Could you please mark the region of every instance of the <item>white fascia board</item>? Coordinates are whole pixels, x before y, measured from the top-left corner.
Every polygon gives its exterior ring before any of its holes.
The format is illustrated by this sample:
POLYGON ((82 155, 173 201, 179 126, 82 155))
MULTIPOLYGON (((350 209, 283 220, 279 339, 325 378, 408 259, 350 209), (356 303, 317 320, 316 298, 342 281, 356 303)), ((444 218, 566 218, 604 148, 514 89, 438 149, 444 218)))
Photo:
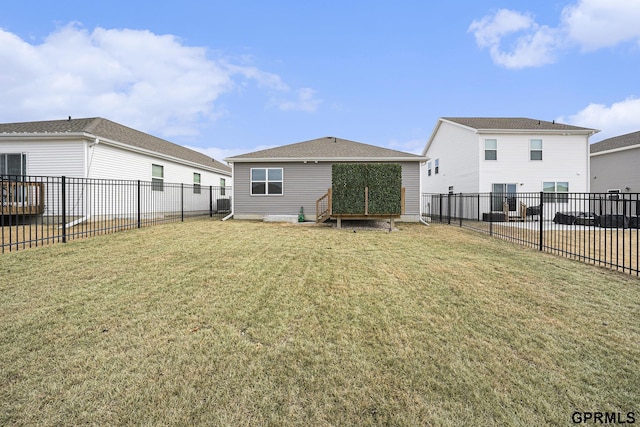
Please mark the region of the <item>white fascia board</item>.
POLYGON ((436 124, 433 131, 432 131, 431 135, 426 144, 425 147, 422 152, 422 157, 426 156, 426 154, 440 127, 442 123, 442 122, 446 121, 448 123, 456 124, 451 122, 444 120, 440 118, 436 123, 436 124))
POLYGON ((474 131, 478 134, 524 134, 557 135, 581 135, 590 136, 600 131, 597 130, 554 130, 532 129, 475 129, 474 131))
POLYGON ((628 146, 607 150, 594 153, 591 153, 590 156, 591 157, 613 153, 625 151, 633 149, 637 149, 640 148, 640 144, 639 144, 628 146))

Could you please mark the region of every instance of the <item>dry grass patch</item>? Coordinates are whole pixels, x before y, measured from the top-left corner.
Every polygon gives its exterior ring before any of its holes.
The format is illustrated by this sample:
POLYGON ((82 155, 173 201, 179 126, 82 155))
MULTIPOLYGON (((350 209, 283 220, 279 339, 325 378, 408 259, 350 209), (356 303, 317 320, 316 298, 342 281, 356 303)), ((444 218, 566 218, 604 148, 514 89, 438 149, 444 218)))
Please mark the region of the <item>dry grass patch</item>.
POLYGON ((573 411, 637 411, 640 356, 640 287, 638 279, 529 250, 478 234, 445 226, 398 225, 399 232, 342 230, 245 222, 200 221, 160 226, 0 256, 0 321, 3 327, 0 333, 0 424, 27 425, 101 424, 226 425, 505 425, 569 424, 573 411))

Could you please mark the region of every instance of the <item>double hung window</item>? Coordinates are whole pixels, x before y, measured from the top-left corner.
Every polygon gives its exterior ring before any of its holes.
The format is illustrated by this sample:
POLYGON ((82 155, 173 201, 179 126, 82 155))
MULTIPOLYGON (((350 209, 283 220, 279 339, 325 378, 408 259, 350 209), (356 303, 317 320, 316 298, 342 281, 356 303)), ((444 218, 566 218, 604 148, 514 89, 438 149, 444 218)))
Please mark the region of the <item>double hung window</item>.
POLYGON ((251 168, 251 195, 283 195, 283 168, 251 168))
POLYGON ((542 139, 531 139, 530 142, 530 160, 535 161, 541 161, 542 159, 542 139))
POLYGON ((485 160, 497 160, 497 140, 495 139, 485 139, 484 143, 485 147, 484 146, 485 156, 485 160))
POLYGON ((199 173, 193 173, 193 193, 196 194, 201 194, 201 174, 199 173))
POLYGON ((164 191, 164 167, 161 165, 152 164, 152 191, 164 191))

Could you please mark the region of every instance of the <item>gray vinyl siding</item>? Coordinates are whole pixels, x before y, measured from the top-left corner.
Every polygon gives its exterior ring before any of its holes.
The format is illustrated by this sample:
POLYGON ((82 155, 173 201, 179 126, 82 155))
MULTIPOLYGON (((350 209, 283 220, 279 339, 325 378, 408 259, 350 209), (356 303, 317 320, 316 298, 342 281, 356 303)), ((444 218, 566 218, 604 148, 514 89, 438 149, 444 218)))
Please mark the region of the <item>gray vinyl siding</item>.
POLYGON ((611 189, 618 189, 623 192, 627 192, 625 187, 629 187, 628 192, 636 193, 640 191, 640 169, 638 166, 640 163, 640 148, 631 149, 591 156, 590 161, 591 186, 590 191, 595 193, 606 192, 611 189))
MULTIPOLYGON (((234 166, 234 214, 239 216, 290 215, 295 215, 303 208, 307 219, 312 219, 315 214, 315 206, 316 200, 326 194, 331 185, 331 163, 322 162, 318 163, 311 162, 305 163, 300 162, 282 163, 243 163, 237 162, 234 166), (283 168, 283 195, 251 195, 250 168, 283 168)), ((402 184, 405 189, 405 209, 407 215, 419 216, 419 206, 420 196, 419 191, 420 175, 419 162, 400 162, 403 170, 402 184)))

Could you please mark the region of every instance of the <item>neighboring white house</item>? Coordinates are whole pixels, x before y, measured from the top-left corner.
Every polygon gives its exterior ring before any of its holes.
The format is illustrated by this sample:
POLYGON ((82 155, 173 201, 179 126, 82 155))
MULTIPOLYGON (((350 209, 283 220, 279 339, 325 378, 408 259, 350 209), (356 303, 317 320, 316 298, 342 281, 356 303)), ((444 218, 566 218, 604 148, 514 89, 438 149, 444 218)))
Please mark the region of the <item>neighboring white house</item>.
MULTIPOLYGON (((599 131, 598 130, 527 118, 461 118, 445 117, 439 119, 422 153, 430 159, 422 167, 422 193, 488 193, 513 195, 519 193, 548 192, 589 192, 589 137, 599 131)), ((496 203, 490 210, 500 210, 496 203)))
MULTIPOLYGON (((195 186, 193 193, 199 192, 201 187, 224 187, 233 185, 230 167, 201 153, 102 118, 70 119, 64 120, 44 121, 0 124, 0 177, 5 180, 21 180, 19 176, 35 176, 62 177, 102 180, 126 180, 152 182, 148 188, 158 196, 163 192, 165 183, 181 183, 195 186)), ((95 193, 90 195, 87 186, 83 191, 82 198, 100 199, 95 193)), ((123 205, 118 211, 123 211, 129 208, 123 205)), ((193 197, 189 202, 198 203, 193 197)))
POLYGON ((590 146, 591 172, 591 191, 601 193, 605 192, 634 193, 640 193, 640 131, 603 140, 590 146))

